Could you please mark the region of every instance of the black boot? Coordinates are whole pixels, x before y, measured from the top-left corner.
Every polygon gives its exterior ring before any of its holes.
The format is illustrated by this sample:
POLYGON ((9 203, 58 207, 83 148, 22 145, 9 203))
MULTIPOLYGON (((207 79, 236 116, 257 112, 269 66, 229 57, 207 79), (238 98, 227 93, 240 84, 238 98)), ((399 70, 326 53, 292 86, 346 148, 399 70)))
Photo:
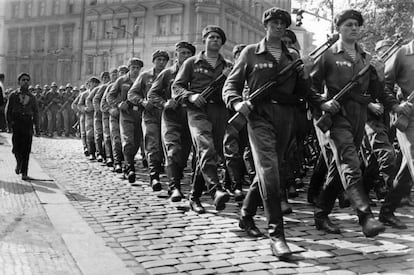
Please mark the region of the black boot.
POLYGON ((134 164, 129 164, 127 168, 126 169, 125 173, 126 177, 131 184, 135 183, 136 177, 135 171, 134 164))
POLYGON ((109 167, 113 167, 113 162, 112 158, 107 158, 106 162, 106 166, 109 167))
POLYGON ((118 173, 122 173, 122 165, 118 163, 116 165, 115 163, 114 172, 118 173))
POLYGON ((173 202, 178 202, 182 200, 183 199, 183 195, 181 191, 181 187, 180 182, 182 175, 181 171, 180 170, 176 164, 173 163, 166 166, 167 177, 168 176, 170 182, 169 183, 169 190, 170 200, 173 202))
POLYGON ((202 214, 206 212, 204 207, 202 205, 199 199, 197 198, 190 198, 189 201, 190 209, 197 213, 198 214, 202 214))
POLYGON ((318 230, 320 230, 324 231, 328 233, 335 234, 340 234, 340 228, 336 225, 332 223, 328 216, 327 216, 323 218, 315 218, 315 225, 318 230))
POLYGON ((181 191, 180 189, 176 188, 175 188, 171 191, 170 198, 171 202, 177 202, 181 201, 184 197, 184 196, 181 191))
POLYGON ((407 229, 407 225, 395 216, 393 212, 388 212, 382 209, 379 215, 379 221, 384 224, 387 225, 394 227, 392 228, 403 229, 407 229))
POLYGON ((254 222, 253 218, 249 217, 240 217, 239 223, 239 227, 244 230, 247 234, 248 236, 253 237, 259 237, 263 235, 259 229, 256 226, 254 222))
POLYGON ((270 246, 272 252, 274 256, 278 257, 283 260, 289 258, 289 257, 292 253, 286 242, 284 233, 283 228, 283 220, 281 220, 279 224, 269 224, 269 228, 270 246))
POLYGON ((213 194, 212 196, 216 210, 219 211, 224 210, 226 205, 224 204, 227 203, 229 200, 230 196, 227 192, 220 189, 217 189, 213 194))
POLYGON ((161 183, 158 176, 151 176, 150 179, 150 184, 154 192, 161 191, 162 187, 161 183))

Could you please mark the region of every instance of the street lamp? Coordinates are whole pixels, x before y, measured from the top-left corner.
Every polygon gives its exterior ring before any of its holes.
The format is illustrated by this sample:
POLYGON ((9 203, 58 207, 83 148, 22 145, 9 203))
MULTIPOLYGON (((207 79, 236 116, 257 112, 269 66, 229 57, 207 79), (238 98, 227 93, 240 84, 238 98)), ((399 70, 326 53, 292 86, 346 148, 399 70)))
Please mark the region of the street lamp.
POLYGON ((132 37, 132 56, 133 58, 135 54, 134 53, 135 35, 134 35, 136 30, 138 26, 136 25, 134 25, 133 31, 132 33, 126 30, 126 26, 118 27, 120 26, 113 26, 112 28, 116 30, 120 30, 124 31, 124 32, 132 37))

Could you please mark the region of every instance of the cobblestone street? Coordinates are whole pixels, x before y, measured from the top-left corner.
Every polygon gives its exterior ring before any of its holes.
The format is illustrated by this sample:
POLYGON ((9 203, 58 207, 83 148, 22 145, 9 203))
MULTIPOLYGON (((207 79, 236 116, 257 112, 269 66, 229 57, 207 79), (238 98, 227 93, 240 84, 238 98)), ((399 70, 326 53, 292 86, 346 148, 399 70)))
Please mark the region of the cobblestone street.
MULTIPOLYGON (((206 214, 198 215, 188 210, 188 200, 172 204, 167 198, 167 178, 162 178, 164 191, 154 193, 149 185, 146 171, 138 160, 138 186, 131 186, 117 174, 112 172, 100 163, 87 160, 83 154, 80 140, 59 138, 54 139, 42 138, 34 138, 32 156, 38 161, 44 172, 52 178, 94 232, 104 240, 105 244, 113 250, 131 271, 137 274, 147 273, 152 274, 223 274, 233 272, 247 274, 369 274, 387 273, 400 274, 414 274, 414 209, 406 207, 398 209, 397 214, 408 226, 408 230, 400 230, 387 227, 387 231, 376 238, 366 238, 362 235, 356 217, 350 209, 335 208, 332 218, 335 223, 341 223, 342 235, 328 235, 315 229, 313 218, 313 207, 306 202, 306 193, 302 191, 297 199, 291 201, 294 212, 285 217, 285 229, 289 246, 295 253, 291 262, 282 261, 271 255, 268 238, 254 239, 247 236, 238 226, 239 206, 231 200, 225 210, 220 212, 215 211, 210 198, 206 195, 202 197, 207 210, 206 214)), ((259 211, 257 222, 260 229, 265 233, 265 225, 263 211, 259 211)), ((187 195, 189 179, 188 175, 184 182, 184 190, 187 195)), ((377 215, 380 207, 376 206, 373 211, 377 215)), ((0 252, 5 249, 0 245, 0 252)))

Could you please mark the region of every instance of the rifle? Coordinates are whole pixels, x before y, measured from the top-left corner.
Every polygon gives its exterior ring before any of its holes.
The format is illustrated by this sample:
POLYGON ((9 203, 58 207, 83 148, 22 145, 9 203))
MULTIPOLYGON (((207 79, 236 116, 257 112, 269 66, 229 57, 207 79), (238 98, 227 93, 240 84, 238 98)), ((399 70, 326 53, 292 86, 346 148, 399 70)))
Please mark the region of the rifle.
MULTIPOLYGON (((254 101, 267 94, 271 92, 271 88, 275 88, 280 85, 284 83, 290 76, 284 78, 283 80, 281 77, 292 70, 303 64, 302 59, 298 59, 286 66, 278 73, 274 79, 266 83, 248 96, 247 101, 254 103, 254 101)), ((309 56, 315 59, 321 55, 333 45, 339 38, 339 34, 333 34, 326 42, 311 52, 309 56)), ((229 119, 228 124, 236 130, 239 131, 246 125, 247 121, 246 117, 241 113, 238 112, 229 119)))
MULTIPOLYGON (((403 132, 407 129, 409 122, 409 117, 408 117, 403 114, 398 114, 396 119, 393 123, 393 127, 394 126, 399 130, 402 132, 403 132)), ((406 101, 410 103, 414 103, 414 91, 412 91, 409 96, 408 96, 406 101)))
MULTIPOLYGON (((368 64, 360 70, 337 94, 333 98, 334 100, 339 101, 350 91, 358 84, 358 80, 370 69, 371 65, 368 64)), ((332 124, 332 114, 326 111, 317 121, 315 125, 324 133, 325 133, 331 128, 332 124)), ((402 37, 399 36, 392 46, 379 57, 384 63, 388 61, 396 52, 400 48, 403 41, 402 37)))

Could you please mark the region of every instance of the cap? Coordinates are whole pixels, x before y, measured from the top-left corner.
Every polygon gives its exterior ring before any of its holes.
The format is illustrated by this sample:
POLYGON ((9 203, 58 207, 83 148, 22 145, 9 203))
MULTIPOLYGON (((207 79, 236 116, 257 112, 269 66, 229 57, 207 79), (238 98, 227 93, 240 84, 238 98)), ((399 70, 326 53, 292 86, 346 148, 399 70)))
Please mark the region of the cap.
POLYGON ((23 72, 19 74, 17 78, 18 81, 20 81, 20 80, 23 76, 27 76, 30 80, 30 75, 28 74, 29 73, 23 72))
POLYGON ((51 87, 58 87, 56 83, 57 82, 52 82, 51 85, 51 87))
POLYGON ((118 71, 121 72, 128 72, 129 70, 127 66, 126 65, 122 65, 118 67, 118 71))
POLYGON ((212 32, 215 32, 219 34, 222 40, 222 44, 224 45, 226 41, 226 36, 224 32, 219 26, 213 25, 207 25, 202 31, 202 37, 205 38, 206 38, 207 35, 212 32))
POLYGON ((188 42, 184 41, 180 41, 175 44, 176 50, 181 48, 185 48, 191 51, 192 53, 192 55, 194 55, 196 50, 195 46, 188 42))
POLYGON ((110 75, 108 71, 105 71, 101 73, 100 78, 103 79, 105 77, 110 78, 110 75))
POLYGON ((79 88, 76 86, 74 86, 72 90, 73 91, 79 91, 79 88))
POLYGON ((144 65, 142 60, 138 58, 134 58, 134 57, 130 59, 129 59, 128 63, 128 67, 133 66, 131 65, 136 65, 142 67, 144 66, 142 65, 144 65))
POLYGON ((60 87, 59 85, 59 90, 65 90, 65 86, 61 85, 60 87))
POLYGON ((118 69, 116 68, 112 68, 110 71, 111 74, 116 73, 118 73, 118 69))
POLYGON ((38 83, 36 86, 35 84, 35 89, 40 89, 41 90, 42 89, 40 85, 38 83))
POLYGON ((82 90, 86 90, 86 89, 85 85, 81 85, 79 89, 79 90, 84 91, 82 90))
POLYGON ((281 20, 286 23, 286 27, 289 27, 291 24, 291 16, 287 10, 286 12, 286 10, 274 7, 273 7, 265 11, 264 12, 262 18, 262 23, 265 24, 270 20, 280 19, 281 20))
POLYGON ((49 90, 50 88, 50 86, 46 84, 46 85, 43 86, 44 91, 45 90, 49 90))
POLYGON ((100 82, 100 81, 97 77, 93 76, 94 77, 90 77, 88 80, 88 82, 96 83, 99 84, 100 82))
POLYGON ((334 20, 335 24, 337 27, 341 25, 342 23, 348 19, 354 19, 358 21, 359 26, 363 25, 364 20, 360 12, 352 9, 347 9, 349 10, 345 10, 337 14, 334 20))
POLYGON ((160 57, 163 57, 167 59, 167 61, 169 60, 169 56, 167 52, 162 50, 155 50, 157 51, 153 52, 152 56, 152 60, 153 62, 156 58, 160 57))
POLYGON ((72 85, 69 83, 67 83, 66 86, 66 88, 72 88, 72 85))

